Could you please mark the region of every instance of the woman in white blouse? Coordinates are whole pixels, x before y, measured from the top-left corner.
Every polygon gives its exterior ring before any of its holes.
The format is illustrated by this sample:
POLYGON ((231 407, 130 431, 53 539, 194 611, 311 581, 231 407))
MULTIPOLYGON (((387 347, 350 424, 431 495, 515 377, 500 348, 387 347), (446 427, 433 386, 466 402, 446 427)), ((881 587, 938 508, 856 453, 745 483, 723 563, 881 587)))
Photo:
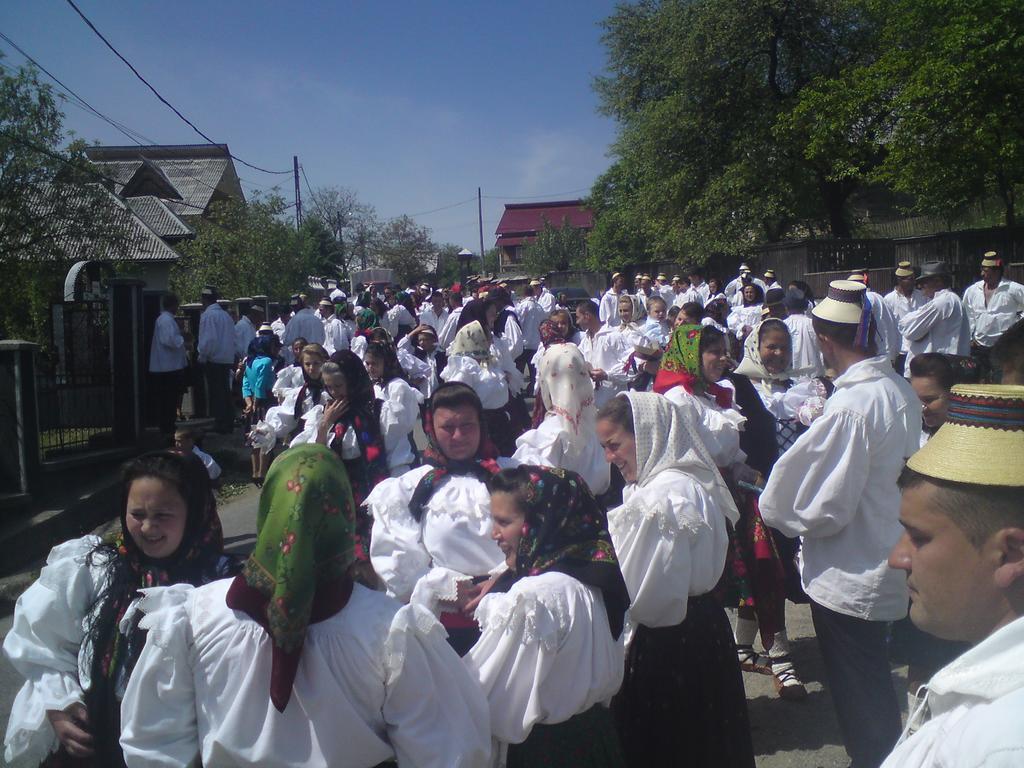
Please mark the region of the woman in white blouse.
POLYGON ((474 610, 483 634, 464 660, 489 699, 492 735, 499 745, 499 756, 509 768, 543 765, 600 767, 625 765, 607 704, 619 688, 623 677, 623 625, 629 597, 608 532, 605 512, 578 475, 558 469, 524 466, 499 472, 489 481, 493 534, 504 554, 507 567, 474 610))
POLYGON ((526 432, 516 441, 517 449, 512 458, 519 463, 557 467, 579 473, 596 496, 607 492, 610 481, 610 466, 606 460, 596 438, 595 427, 597 410, 594 405, 594 387, 586 361, 576 345, 563 343, 550 345, 541 359, 538 371, 539 400, 543 411, 542 420, 537 427, 526 432))
POLYGON ((608 512, 609 528, 631 600, 629 619, 631 629, 623 687, 613 706, 629 766, 687 765, 721 768, 754 766, 745 695, 730 624, 724 609, 712 592, 723 572, 728 544, 727 522, 739 519, 731 496, 684 410, 658 394, 633 392, 620 395, 600 409, 596 430, 610 462, 617 465, 626 481, 622 505, 608 512))
POLYGON ((53 548, 36 582, 18 598, 11 629, 2 643, 4 654, 25 681, 11 707, 5 741, 5 759, 8 765, 121 765, 119 706, 146 634, 133 610, 140 587, 184 583, 199 585, 237 572, 237 562, 222 553, 223 538, 205 467, 197 456, 161 451, 135 458, 123 468, 119 531, 105 540, 93 535, 68 541, 53 548))
POLYGON ((393 345, 377 342, 369 342, 362 361, 374 386, 375 397, 380 403, 380 427, 386 449, 388 469, 392 477, 398 477, 408 471, 415 459, 414 444, 412 440, 412 434, 419 419, 419 408, 424 399, 422 394, 411 386, 403 377, 403 372, 393 345))
POLYGON ((406 606, 351 581, 348 570, 353 554, 353 503, 343 464, 326 446, 310 444, 287 450, 271 467, 260 500, 257 544, 241 575, 196 589, 176 587, 146 591, 140 605, 148 637, 123 703, 121 742, 129 768, 156 766, 298 765, 367 768, 394 759, 401 766, 481 768, 489 763, 490 745, 486 700, 444 639, 444 631, 434 618, 417 606, 406 606))
POLYGON ((449 633, 449 641, 460 654, 469 649, 479 636, 477 624, 462 613, 466 605, 481 589, 474 583, 484 581, 505 561, 501 551, 490 537, 490 503, 485 481, 500 469, 495 448, 488 438, 480 400, 471 388, 461 383, 445 383, 437 389, 428 406, 424 425, 430 444, 423 453, 424 465, 379 484, 364 502, 373 516, 370 556, 374 568, 390 595, 401 601, 417 603, 438 615, 449 633))

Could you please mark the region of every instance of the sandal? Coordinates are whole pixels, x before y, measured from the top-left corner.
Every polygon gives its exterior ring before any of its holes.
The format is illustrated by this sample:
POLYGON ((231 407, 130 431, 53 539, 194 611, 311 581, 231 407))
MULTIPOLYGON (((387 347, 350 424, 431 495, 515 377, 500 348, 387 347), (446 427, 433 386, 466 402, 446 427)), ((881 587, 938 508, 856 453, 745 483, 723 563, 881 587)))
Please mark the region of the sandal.
POLYGON ((752 646, 748 645, 736 645, 737 655, 741 670, 751 672, 762 674, 771 674, 771 669, 768 663, 767 657, 761 655, 754 651, 752 646))
POLYGON ((782 700, 798 700, 806 698, 807 694, 806 688, 795 672, 788 655, 771 658, 771 672, 776 692, 782 700))

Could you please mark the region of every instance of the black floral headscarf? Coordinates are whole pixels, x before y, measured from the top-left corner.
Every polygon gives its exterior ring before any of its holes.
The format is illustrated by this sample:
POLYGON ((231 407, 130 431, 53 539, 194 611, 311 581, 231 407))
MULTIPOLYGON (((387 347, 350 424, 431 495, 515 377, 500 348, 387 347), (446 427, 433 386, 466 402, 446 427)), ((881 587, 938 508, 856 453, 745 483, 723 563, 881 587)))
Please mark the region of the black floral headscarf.
POLYGON ((523 465, 507 473, 529 473, 527 496, 521 502, 525 508, 526 516, 523 533, 518 546, 515 569, 506 571, 491 590, 507 591, 518 579, 551 571, 564 573, 602 592, 612 634, 617 640, 621 633, 630 599, 608 529, 607 514, 578 473, 561 469, 523 465))

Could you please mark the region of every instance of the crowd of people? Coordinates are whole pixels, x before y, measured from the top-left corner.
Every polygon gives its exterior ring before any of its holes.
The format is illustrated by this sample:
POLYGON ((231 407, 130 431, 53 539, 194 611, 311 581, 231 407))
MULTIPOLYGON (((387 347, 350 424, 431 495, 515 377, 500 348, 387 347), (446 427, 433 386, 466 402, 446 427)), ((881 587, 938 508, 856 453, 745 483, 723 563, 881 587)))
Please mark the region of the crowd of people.
MULTIPOLYGON (((256 547, 246 560, 226 554, 212 488, 219 470, 190 430, 178 430, 174 448, 142 455, 124 467, 117 535, 76 539, 54 548, 36 583, 20 597, 3 652, 25 679, 8 721, 5 758, 50 766, 322 765, 337 766, 754 766, 754 752, 742 673, 770 675, 782 707, 808 696, 786 632, 786 602, 808 603, 844 747, 854 768, 1024 765, 1024 423, 1024 287, 1005 278, 1001 257, 989 251, 981 260, 982 279, 957 297, 946 264, 897 265, 892 293, 872 292, 867 270, 831 282, 824 297, 797 279, 784 288, 771 270, 723 281, 695 266, 682 276, 615 275, 603 295, 572 304, 534 279, 516 297, 504 284, 483 280, 477 286, 329 293, 313 309, 300 294, 271 323, 255 308, 234 322, 206 288, 197 348, 216 430, 235 430, 238 402, 259 495, 256 547), (909 665, 905 727, 889 664, 897 654, 909 665)), ((151 360, 161 431, 172 433, 185 346, 170 295, 154 331, 151 360)))

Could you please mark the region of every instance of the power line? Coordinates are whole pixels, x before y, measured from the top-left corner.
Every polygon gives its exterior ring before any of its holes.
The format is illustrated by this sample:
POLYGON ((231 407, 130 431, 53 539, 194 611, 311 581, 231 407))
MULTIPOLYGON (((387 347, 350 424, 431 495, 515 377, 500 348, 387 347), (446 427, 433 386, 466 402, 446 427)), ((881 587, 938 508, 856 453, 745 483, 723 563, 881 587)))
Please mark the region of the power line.
MULTIPOLYGON (((209 143, 214 145, 218 144, 187 118, 155 89, 139 72, 107 39, 78 7, 73 0, 65 0, 85 23, 99 38, 135 75, 140 81, 144 83, 157 98, 170 109, 184 122, 209 143)), ((274 171, 254 165, 228 152, 230 156, 239 163, 258 171, 269 174, 283 175, 292 173, 292 171, 274 171)))
MULTIPOLYGON (((23 57, 52 80, 71 97, 68 103, 90 113, 104 121, 139 146, 160 145, 156 141, 105 114, 94 107, 83 97, 62 81, 20 46, 4 33, 0 32, 0 38, 6 42, 23 57)), ((217 187, 179 167, 175 170, 180 174, 213 191, 217 191, 217 187)), ((261 189, 272 189, 276 187, 258 184, 249 180, 239 177, 239 181, 261 189)), ((13 71, 1 62, 0 67, 7 71, 13 71)))
POLYGON ((407 214, 410 218, 414 218, 418 216, 422 216, 450 209, 475 201, 477 197, 473 197, 459 202, 422 212, 407 214))

